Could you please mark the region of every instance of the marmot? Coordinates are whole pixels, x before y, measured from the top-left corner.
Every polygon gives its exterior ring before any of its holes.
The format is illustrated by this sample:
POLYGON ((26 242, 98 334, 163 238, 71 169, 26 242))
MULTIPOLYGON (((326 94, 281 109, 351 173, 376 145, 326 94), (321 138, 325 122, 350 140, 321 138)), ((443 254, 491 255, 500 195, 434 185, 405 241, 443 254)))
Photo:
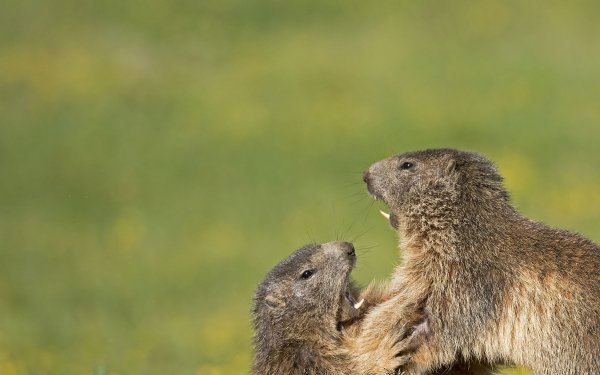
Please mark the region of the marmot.
POLYGON ((357 289, 352 285, 349 276, 356 262, 355 250, 351 243, 337 241, 328 243, 308 245, 298 250, 274 267, 258 287, 254 297, 253 311, 255 332, 255 354, 252 372, 257 375, 346 375, 384 373, 392 371, 403 363, 401 357, 395 357, 405 344, 395 335, 381 334, 377 339, 378 347, 359 360, 352 354, 343 338, 342 332, 352 337, 354 321, 365 307, 362 301, 356 303, 357 289), (350 331, 343 329, 346 323, 350 331))
POLYGON ((524 217, 512 206, 499 174, 491 162, 479 154, 449 149, 437 149, 400 154, 373 164, 363 176, 370 193, 390 207, 389 221, 398 231, 405 258, 393 275, 387 294, 388 300, 373 308, 365 319, 356 349, 367 355, 376 345, 379 336, 392 330, 418 306, 424 315, 425 335, 422 343, 402 370, 411 374, 423 374, 461 360, 481 360, 491 363, 506 363, 525 366, 537 374, 600 374, 600 247, 582 236, 568 231, 555 229, 524 217))

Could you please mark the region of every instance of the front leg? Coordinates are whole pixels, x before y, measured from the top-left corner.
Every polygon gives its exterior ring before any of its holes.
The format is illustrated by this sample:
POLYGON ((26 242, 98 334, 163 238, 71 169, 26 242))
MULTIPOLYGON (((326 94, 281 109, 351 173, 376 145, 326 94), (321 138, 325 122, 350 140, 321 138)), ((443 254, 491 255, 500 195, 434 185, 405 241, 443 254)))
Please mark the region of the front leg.
POLYGON ((372 308, 366 315, 360 325, 360 330, 356 336, 351 339, 347 340, 347 345, 356 364, 355 369, 356 374, 382 375, 393 374, 400 368, 409 362, 414 351, 418 348, 422 341, 423 334, 421 324, 424 318, 419 304, 407 302, 406 297, 398 294, 386 301, 372 308))

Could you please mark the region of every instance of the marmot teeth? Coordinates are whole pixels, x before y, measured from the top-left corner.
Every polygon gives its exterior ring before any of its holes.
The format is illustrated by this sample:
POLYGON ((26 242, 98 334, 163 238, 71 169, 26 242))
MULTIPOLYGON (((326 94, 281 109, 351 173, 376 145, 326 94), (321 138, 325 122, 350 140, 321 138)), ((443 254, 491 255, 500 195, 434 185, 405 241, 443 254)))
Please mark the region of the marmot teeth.
POLYGON ((389 221, 390 219, 390 214, 385 212, 381 210, 380 211, 381 215, 387 220, 389 221))
POLYGON ((354 304, 354 308, 357 309, 359 309, 361 307, 365 300, 363 299, 365 298, 362 299, 358 302, 354 304))

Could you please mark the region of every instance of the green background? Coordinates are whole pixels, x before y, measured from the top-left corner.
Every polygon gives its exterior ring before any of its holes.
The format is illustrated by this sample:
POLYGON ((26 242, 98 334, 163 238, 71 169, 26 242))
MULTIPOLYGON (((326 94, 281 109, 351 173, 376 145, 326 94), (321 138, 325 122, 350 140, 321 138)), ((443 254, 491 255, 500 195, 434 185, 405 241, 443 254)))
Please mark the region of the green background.
POLYGON ((373 205, 361 181, 361 172, 373 162, 397 152, 442 146, 478 150, 496 161, 517 206, 526 215, 600 240, 600 174, 596 166, 600 156, 600 3, 593 1, 310 1, 64 0, 42 1, 4 0, 0 5, 0 374, 247 374, 251 358, 250 298, 256 285, 274 264, 304 243, 337 239, 355 240, 360 255, 355 277, 363 285, 373 279, 385 279, 398 259, 395 235, 377 215, 379 203, 373 205))

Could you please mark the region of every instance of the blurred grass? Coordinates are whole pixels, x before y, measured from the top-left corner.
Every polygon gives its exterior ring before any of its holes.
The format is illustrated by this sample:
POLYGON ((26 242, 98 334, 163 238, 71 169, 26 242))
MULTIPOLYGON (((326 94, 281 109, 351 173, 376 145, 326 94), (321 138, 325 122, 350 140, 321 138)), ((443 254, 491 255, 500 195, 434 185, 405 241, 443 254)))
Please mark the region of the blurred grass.
POLYGON ((272 265, 305 242, 358 237, 359 267, 353 274, 362 283, 387 276, 397 258, 395 237, 379 219, 360 182, 360 172, 372 162, 396 152, 440 146, 474 149, 496 159, 517 206, 527 215, 599 240, 600 178, 596 165, 600 155, 600 54, 599 4, 591 1, 549 2, 488 1, 421 2, 297 1, 81 1, 57 0, 42 2, 6 0, 0 8, 0 374, 216 374, 247 373, 251 357, 250 301, 253 289, 272 265))

